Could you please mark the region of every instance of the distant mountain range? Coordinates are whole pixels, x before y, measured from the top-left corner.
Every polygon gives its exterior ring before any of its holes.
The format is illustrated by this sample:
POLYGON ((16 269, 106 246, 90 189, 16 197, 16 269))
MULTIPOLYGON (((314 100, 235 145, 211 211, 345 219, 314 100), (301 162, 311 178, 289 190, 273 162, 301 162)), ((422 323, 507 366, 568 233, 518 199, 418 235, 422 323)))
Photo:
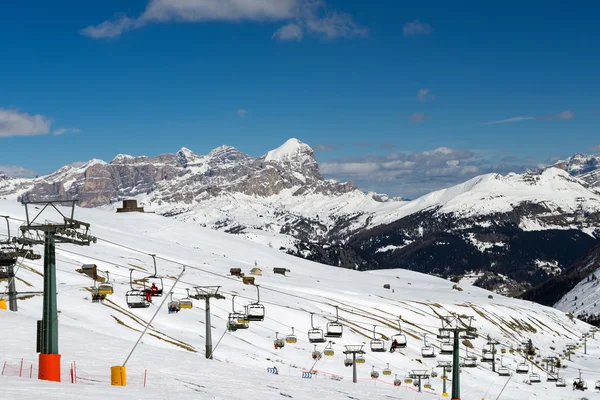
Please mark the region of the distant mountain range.
POLYGON ((135 198, 148 210, 173 218, 240 235, 298 256, 340 267, 364 270, 401 267, 457 280, 468 274, 478 276, 477 285, 513 295, 558 275, 600 241, 600 156, 577 155, 538 171, 503 176, 496 174, 479 176, 457 186, 434 192, 412 201, 393 199, 381 194, 363 192, 351 182, 342 183, 322 178, 312 148, 296 139, 291 139, 279 147, 255 159, 230 146, 222 146, 202 156, 184 148, 173 154, 165 154, 155 157, 119 155, 110 162, 92 160, 82 165, 68 165, 51 174, 33 179, 13 179, 0 176, 0 198, 35 200, 79 199, 80 206, 114 208, 120 200, 135 198))

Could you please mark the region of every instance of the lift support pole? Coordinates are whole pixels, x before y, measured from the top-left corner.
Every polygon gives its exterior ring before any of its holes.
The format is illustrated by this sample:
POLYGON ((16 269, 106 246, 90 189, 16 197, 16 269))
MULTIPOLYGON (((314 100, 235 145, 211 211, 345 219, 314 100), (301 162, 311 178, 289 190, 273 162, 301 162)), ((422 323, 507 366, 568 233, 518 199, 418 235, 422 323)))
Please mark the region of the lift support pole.
POLYGON ((68 243, 83 246, 87 246, 98 240, 89 234, 89 224, 84 222, 75 220, 74 215, 76 200, 68 201, 24 202, 26 215, 26 222, 20 227, 21 235, 16 242, 25 245, 44 244, 44 292, 43 301, 42 320, 38 322, 38 347, 39 359, 38 380, 60 381, 60 356, 58 348, 58 320, 56 278, 56 257, 55 253, 56 243, 68 243), (53 218, 58 214, 63 221, 50 222, 45 218, 41 216, 46 209, 55 211, 53 218), (32 219, 29 212, 28 205, 33 205, 35 209, 41 209, 32 219), (60 209, 56 206, 65 206, 70 212, 64 215, 65 208, 60 209), (38 218, 45 221, 39 223, 38 218))
POLYGON ((197 294, 190 296, 193 298, 199 300, 205 299, 205 355, 206 359, 213 359, 212 330, 211 323, 210 298, 219 299, 225 299, 225 297, 218 292, 221 286, 200 286, 193 288, 196 290, 197 294))
POLYGON ((9 279, 8 293, 9 297, 9 307, 10 311, 16 312, 18 311, 17 298, 17 294, 15 285, 15 281, 14 264, 7 267, 9 279))

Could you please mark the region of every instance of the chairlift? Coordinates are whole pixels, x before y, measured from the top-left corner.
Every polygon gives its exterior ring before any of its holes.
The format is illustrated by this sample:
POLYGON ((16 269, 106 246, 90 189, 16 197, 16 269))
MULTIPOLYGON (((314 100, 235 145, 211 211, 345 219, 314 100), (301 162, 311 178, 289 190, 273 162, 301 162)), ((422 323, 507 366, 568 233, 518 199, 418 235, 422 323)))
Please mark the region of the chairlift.
POLYGON ((463 361, 463 366, 467 368, 473 368, 477 367, 477 357, 476 357, 473 355, 469 355, 469 351, 467 347, 466 350, 466 355, 463 361))
POLYGON ((435 351, 433 347, 428 345, 426 339, 427 334, 425 334, 424 337, 424 345, 421 350, 421 354, 423 358, 435 358, 436 356, 435 351))
POLYGON ((314 351, 313 349, 312 356, 313 360, 320 360, 322 357, 322 353, 316 349, 316 343, 314 346, 314 351))
POLYGON ((432 389, 432 386, 428 377, 426 381, 423 385, 423 388, 426 389, 432 389))
POLYGON ((400 378, 399 380, 396 374, 395 376, 395 380, 394 378, 393 384, 396 388, 397 387, 401 386, 402 382, 402 381, 400 378))
POLYGON ((365 359, 364 356, 359 354, 359 355, 356 356, 356 364, 363 364, 365 363, 365 359))
POLYGON ((409 385, 413 383, 413 379, 412 379, 409 377, 408 377, 404 379, 404 383, 408 385, 409 385))
POLYGON ((279 332, 276 332, 276 338, 274 341, 274 348, 276 349, 280 349, 284 347, 285 345, 285 341, 283 338, 279 338, 279 332))
POLYGON ((265 314, 265 308, 260 302, 260 297, 259 286, 255 285, 257 292, 257 301, 253 303, 248 304, 246 307, 246 311, 247 319, 252 322, 260 322, 264 320, 265 314))
POLYGON ((323 354, 328 357, 334 356, 334 351, 332 347, 332 343, 330 340, 326 348, 324 349, 323 354))
POLYGON ((443 341, 448 341, 451 339, 450 335, 450 331, 444 330, 441 329, 443 328, 440 328, 438 333, 437 338, 443 341))
POLYGON ((238 312, 235 311, 235 300, 236 295, 232 295, 232 312, 228 314, 227 326, 227 330, 233 332, 240 329, 249 329, 249 321, 247 317, 247 314, 238 312))
POLYGON ((443 341, 440 345, 440 354, 443 355, 451 355, 453 354, 453 350, 454 348, 453 343, 450 342, 450 340, 445 340, 447 341, 443 341))
POLYGON ((566 387, 566 380, 565 382, 564 378, 558 378, 555 384, 556 387, 566 387))
POLYGON ((385 343, 382 339, 377 339, 376 336, 376 325, 373 325, 373 338, 370 342, 370 346, 371 352, 386 352, 385 343))
POLYGON ((326 341, 325 336, 324 338, 323 330, 319 327, 315 327, 313 317, 314 319, 314 313, 310 313, 311 317, 311 329, 308 330, 308 335, 309 343, 325 343, 326 341))
POLYGON ((189 309, 193 308, 193 301, 189 294, 189 289, 186 288, 187 295, 188 296, 180 300, 180 308, 183 309, 189 309))
POLYGON ((587 389, 587 382, 583 380, 580 378, 575 378, 573 381, 573 390, 577 390, 584 391, 587 389))
POLYGON ((375 368, 373 365, 372 370, 370 375, 372 379, 378 379, 379 377, 379 372, 375 370, 375 368))
POLYGON ((557 374, 552 372, 548 372, 547 375, 547 382, 557 382, 558 380, 558 376, 557 374))
POLYGON ((492 350, 488 348, 483 348, 482 351, 482 356, 481 361, 484 362, 493 362, 494 360, 494 355, 492 350))
POLYGON ((539 383, 541 382, 541 378, 539 374, 537 373, 531 373, 529 376, 529 381, 532 383, 539 383))
POLYGON ((174 293, 170 292, 170 300, 168 304, 168 313, 170 314, 177 313, 181 310, 180 301, 176 299, 173 299, 173 294, 174 293))
POLYGON ((498 369, 498 375, 501 376, 510 376, 510 371, 508 367, 505 367, 503 366, 498 369))
POLYGON ((142 308, 147 308, 150 306, 150 302, 147 300, 145 290, 137 289, 133 287, 133 281, 132 277, 133 269, 130 269, 130 290, 126 292, 126 302, 129 308, 135 308, 133 309, 142 308))
POLYGON ((98 290, 99 289, 95 287, 93 288, 92 289, 92 303, 99 303, 103 301, 105 297, 105 295, 103 295, 99 294, 98 290))
POLYGON ((336 317, 335 321, 329 322, 327 323, 326 328, 326 332, 325 337, 330 338, 341 338, 343 334, 343 327, 341 323, 339 321, 339 313, 338 306, 335 306, 336 312, 336 317))
POLYGON ((390 352, 394 352, 397 348, 406 348, 407 344, 407 340, 405 335, 402 333, 401 322, 401 318, 399 318, 398 323, 399 329, 399 333, 395 335, 392 336, 392 344, 390 348, 390 352))
POLYGON ((595 383, 595 388, 596 390, 600 390, 600 380, 597 380, 595 383))
POLYGON ((506 348, 502 347, 501 350, 501 354, 506 354, 507 350, 506 352, 506 348))
POLYGON ((353 362, 351 358, 346 358, 344 361, 344 366, 347 367, 351 367, 353 364, 353 362))
POLYGON ((383 369, 382 374, 385 376, 390 376, 392 373, 391 369, 389 367, 389 363, 387 363, 387 367, 383 369))
POLYGON ((291 344, 293 344, 297 343, 297 338, 294 332, 294 327, 292 327, 292 333, 286 336, 286 343, 291 344))
POLYGON ((109 271, 105 271, 106 276, 107 276, 105 281, 98 284, 98 294, 103 295, 112 295, 114 292, 113 284, 111 283, 110 282, 109 271))
POLYGON ((157 275, 156 255, 152 254, 154 269, 154 274, 147 276, 144 282, 144 287, 147 279, 151 284, 153 284, 157 287, 156 291, 149 288, 144 290, 151 290, 151 297, 161 297, 164 291, 163 278, 157 275))
POLYGON ((529 365, 525 362, 521 362, 523 363, 519 363, 516 369, 516 373, 519 374, 527 374, 529 371, 529 365))

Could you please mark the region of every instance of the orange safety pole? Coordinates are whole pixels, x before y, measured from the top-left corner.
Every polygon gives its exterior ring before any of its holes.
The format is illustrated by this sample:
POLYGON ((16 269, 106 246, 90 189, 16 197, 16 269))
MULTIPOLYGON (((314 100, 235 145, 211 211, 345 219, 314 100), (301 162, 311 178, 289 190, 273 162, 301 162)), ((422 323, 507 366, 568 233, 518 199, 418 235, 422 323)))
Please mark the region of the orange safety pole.
POLYGON ((70 373, 71 383, 73 383, 73 365, 71 362, 70 367, 70 373))
POLYGON ((77 381, 77 376, 76 361, 73 362, 74 372, 74 383, 78 382, 77 381))

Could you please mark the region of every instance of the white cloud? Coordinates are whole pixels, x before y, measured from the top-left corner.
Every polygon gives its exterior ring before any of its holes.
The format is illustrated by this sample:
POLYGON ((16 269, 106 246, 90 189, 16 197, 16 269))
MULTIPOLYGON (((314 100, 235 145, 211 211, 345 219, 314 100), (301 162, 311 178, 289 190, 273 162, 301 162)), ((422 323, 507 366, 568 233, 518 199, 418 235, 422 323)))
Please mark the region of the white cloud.
POLYGON ((0 108, 0 137, 25 136, 43 135, 50 133, 51 122, 49 119, 41 115, 32 115, 14 110, 4 109, 0 108))
POLYGON ((557 115, 558 120, 559 119, 570 119, 574 118, 574 112, 566 110, 561 112, 557 115))
POLYGON ((596 152, 600 152, 600 144, 590 147, 590 151, 596 152))
POLYGON ((26 168, 17 166, 0 165, 0 175, 6 175, 10 177, 23 178, 34 177, 37 173, 31 169, 26 168))
POLYGON ((319 151, 326 152, 337 150, 338 150, 344 147, 344 145, 342 144, 318 143, 313 146, 315 150, 319 151))
POLYGON ((484 123, 483 125, 489 125, 505 123, 514 122, 518 122, 530 120, 545 121, 561 120, 574 118, 575 114, 573 111, 565 110, 555 115, 537 116, 539 117, 527 116, 521 116, 513 117, 501 120, 484 123))
POLYGON ((403 24, 403 32, 404 36, 428 35, 433 32, 433 30, 430 24, 420 22, 417 18, 416 20, 403 24))
POLYGON ((280 28, 273 34, 273 38, 281 41, 285 41, 294 40, 298 41, 302 40, 303 36, 303 30, 298 24, 294 23, 289 24, 285 25, 280 28))
POLYGON ((430 94, 430 89, 419 89, 418 93, 417 94, 417 100, 420 102, 434 101, 435 97, 433 94, 430 94))
POLYGON ((320 169, 322 173, 327 174, 342 174, 359 175, 372 173, 379 170, 380 166, 375 163, 351 163, 324 163, 320 164, 320 169))
POLYGON ((119 15, 113 20, 105 21, 97 25, 88 26, 80 31, 83 35, 96 39, 103 38, 115 38, 128 31, 139 28, 151 23, 184 22, 198 22, 221 21, 229 22, 244 21, 287 21, 287 24, 278 29, 273 35, 274 39, 283 40, 301 40, 306 32, 312 33, 325 39, 365 35, 369 31, 354 22, 352 16, 346 13, 327 10, 324 1, 318 0, 150 0, 142 14, 135 18, 119 15))
POLYGON ((59 128, 52 131, 52 135, 62 135, 68 133, 79 133, 81 132, 80 129, 76 128, 59 128))
POLYGON ((484 123, 483 125, 489 125, 505 123, 516 122, 524 121, 529 120, 533 120, 537 119, 535 117, 527 116, 519 116, 515 117, 512 117, 501 120, 484 123))
POLYGON ((250 112, 249 110, 240 108, 241 109, 238 109, 236 113, 238 117, 243 118, 250 112))
POLYGON ((425 113, 423 112, 417 112, 413 114, 412 114, 410 118, 410 121, 414 123, 420 123, 425 121, 425 113))

